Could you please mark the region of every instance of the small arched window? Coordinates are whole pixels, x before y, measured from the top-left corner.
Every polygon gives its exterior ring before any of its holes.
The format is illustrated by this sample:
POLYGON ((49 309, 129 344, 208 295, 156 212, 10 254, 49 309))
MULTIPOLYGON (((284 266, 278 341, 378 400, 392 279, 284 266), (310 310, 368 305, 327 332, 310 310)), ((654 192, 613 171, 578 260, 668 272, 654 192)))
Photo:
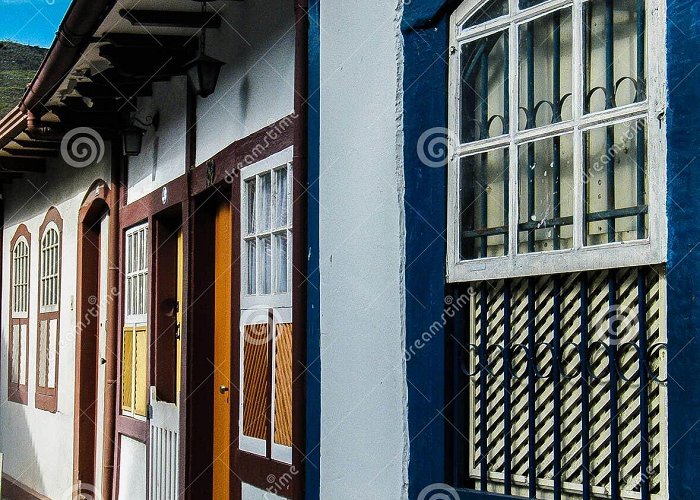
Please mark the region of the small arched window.
POLYGON ((26 225, 20 225, 10 243, 11 252, 10 267, 11 284, 10 289, 10 312, 8 370, 8 400, 26 405, 28 401, 28 358, 29 348, 28 339, 29 331, 28 324, 29 311, 30 251, 31 237, 26 225))
POLYGON ((453 282, 657 263, 665 260, 665 198, 663 108, 665 104, 663 15, 647 15, 663 2, 647 5, 648 0, 465 0, 451 17, 450 35, 448 259, 448 277, 453 282))
POLYGON ((36 408, 52 412, 57 411, 57 399, 60 325, 61 265, 62 220, 57 209, 53 208, 48 212, 40 229, 39 294, 37 329, 36 408))

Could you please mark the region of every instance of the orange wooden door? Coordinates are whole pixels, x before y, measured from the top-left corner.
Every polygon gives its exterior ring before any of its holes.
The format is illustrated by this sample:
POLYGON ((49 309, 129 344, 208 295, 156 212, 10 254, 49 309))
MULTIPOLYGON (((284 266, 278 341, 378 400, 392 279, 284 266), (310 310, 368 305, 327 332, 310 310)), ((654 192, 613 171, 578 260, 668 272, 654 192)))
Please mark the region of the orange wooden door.
POLYGON ((214 359, 215 369, 213 378, 214 382, 213 467, 213 500, 229 500, 230 454, 230 434, 231 422, 230 416, 232 400, 231 393, 231 297, 232 243, 231 210, 228 202, 222 202, 217 209, 215 219, 215 257, 214 268, 215 320, 214 359))

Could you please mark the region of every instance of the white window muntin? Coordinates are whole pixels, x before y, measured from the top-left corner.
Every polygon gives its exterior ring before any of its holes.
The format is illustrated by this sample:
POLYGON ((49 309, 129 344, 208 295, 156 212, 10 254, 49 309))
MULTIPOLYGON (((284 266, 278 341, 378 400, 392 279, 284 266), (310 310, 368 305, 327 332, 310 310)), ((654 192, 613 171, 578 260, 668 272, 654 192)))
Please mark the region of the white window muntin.
POLYGON ((60 271, 61 267, 60 256, 60 249, 61 235, 58 227, 55 222, 51 221, 46 227, 42 236, 40 252, 40 281, 39 286, 40 308, 40 312, 44 313, 58 311, 60 296, 60 271))
POLYGON ((146 324, 147 320, 148 304, 148 224, 143 224, 126 230, 125 242, 125 325, 137 325, 146 324))
POLYGON ((664 112, 666 99, 665 50, 660 40, 665 40, 665 2, 647 2, 645 52, 647 92, 645 101, 626 105, 607 110, 583 114, 583 40, 582 5, 589 0, 552 0, 521 10, 518 0, 509 0, 510 14, 463 30, 462 24, 483 5, 483 0, 467 0, 452 14, 450 36, 450 66, 448 88, 448 125, 449 129, 448 202, 447 282, 457 282, 577 271, 664 262, 666 257, 666 216, 665 207, 666 185, 665 154, 666 146, 664 112), (647 135, 648 231, 646 239, 589 246, 584 245, 584 164, 582 140, 583 133, 603 124, 613 125, 634 119, 645 119, 647 135), (534 253, 518 253, 519 224, 518 147, 525 143, 567 133, 574 134, 574 180, 573 249, 551 250, 534 253), (519 28, 522 24, 565 8, 572 9, 573 40, 572 47, 572 95, 573 119, 531 129, 519 130, 519 28), (510 151, 508 172, 509 206, 507 255, 499 257, 484 257, 471 260, 460 260, 459 163, 462 157, 494 150, 501 147, 510 151), (508 29, 509 87, 509 134, 459 145, 460 88, 460 46, 483 36, 508 29))
POLYGON ((19 319, 28 317, 29 303, 29 279, 30 275, 29 260, 29 255, 30 249, 26 238, 22 235, 15 243, 12 252, 13 265, 12 268, 13 273, 12 288, 12 317, 19 319))
POLYGON ((293 148, 290 147, 244 169, 241 179, 241 212, 243 216, 241 226, 241 248, 242 262, 241 285, 241 308, 246 309, 262 305, 269 307, 289 307, 291 303, 292 210, 292 196, 291 198, 293 148), (286 224, 277 222, 276 202, 280 195, 275 188, 275 180, 281 171, 286 171, 286 224), (269 225, 262 218, 265 211, 261 205, 263 203, 261 180, 266 174, 270 175, 271 194, 270 219, 269 225), (286 237, 287 254, 284 266, 278 265, 279 250, 276 244, 276 238, 286 237), (264 258, 269 258, 270 266, 270 293, 263 293, 263 282, 265 278, 262 264, 264 258), (277 291, 281 278, 278 271, 282 267, 286 267, 286 291, 282 292, 277 291), (255 181, 255 207, 250 207, 248 186, 251 181, 255 181), (270 252, 269 257, 266 256, 262 244, 269 237, 270 252), (249 280, 254 272, 255 276, 253 294, 249 288, 249 280), (251 258, 250 245, 255 241, 254 262, 251 258), (253 224, 249 226, 250 214, 256 214, 253 224))

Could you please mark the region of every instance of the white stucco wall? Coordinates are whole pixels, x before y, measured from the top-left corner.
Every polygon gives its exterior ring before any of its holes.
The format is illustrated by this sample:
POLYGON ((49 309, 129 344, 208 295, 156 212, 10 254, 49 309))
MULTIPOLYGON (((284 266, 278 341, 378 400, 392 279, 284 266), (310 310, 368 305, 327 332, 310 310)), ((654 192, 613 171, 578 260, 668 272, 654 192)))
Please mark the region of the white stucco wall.
POLYGON ((100 165, 76 170, 57 161, 49 161, 46 176, 29 175, 26 180, 16 181, 4 189, 5 207, 5 222, 2 253, 3 275, 2 283, 0 385, 0 452, 4 453, 4 471, 18 481, 51 498, 62 498, 72 487, 72 465, 74 410, 76 296, 75 287, 77 279, 77 232, 78 212, 84 196, 96 178, 109 179, 109 146, 100 165), (37 338, 39 229, 50 206, 56 206, 63 219, 63 257, 61 263, 61 304, 58 377, 58 408, 55 414, 36 409, 35 402, 37 338), (21 405, 7 400, 9 272, 10 242, 21 222, 26 225, 32 236, 30 252, 30 290, 28 388, 28 406, 21 405))
POLYGON ((160 119, 158 131, 152 126, 148 127, 143 139, 142 151, 139 156, 128 158, 128 202, 131 203, 185 173, 186 129, 186 106, 187 78, 183 76, 173 78, 167 82, 153 82, 153 96, 146 98, 139 98, 138 103, 139 109, 136 115, 141 121, 148 123, 147 118, 158 112, 160 119), (156 161, 155 147, 156 140, 158 144, 156 161))
POLYGON ((244 137, 292 113, 294 109, 295 18, 292 1, 287 0, 248 0, 244 2, 231 2, 224 11, 225 20, 218 31, 210 31, 207 40, 207 53, 227 63, 222 69, 216 92, 205 99, 198 99, 197 112, 197 164, 203 162, 236 140, 244 137))
POLYGON ((320 175, 321 389, 321 439, 320 456, 321 498, 346 499, 398 499, 406 497, 408 460, 407 403, 404 359, 403 214, 403 180, 400 147, 400 68, 399 6, 394 2, 354 1, 324 3, 321 9, 321 114, 320 175))

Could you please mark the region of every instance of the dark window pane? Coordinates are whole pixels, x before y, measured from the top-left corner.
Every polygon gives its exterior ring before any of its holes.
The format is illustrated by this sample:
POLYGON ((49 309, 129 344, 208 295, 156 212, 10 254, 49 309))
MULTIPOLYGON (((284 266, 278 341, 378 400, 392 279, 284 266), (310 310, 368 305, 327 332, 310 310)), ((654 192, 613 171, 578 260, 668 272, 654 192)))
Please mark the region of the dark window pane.
POLYGON ((502 256, 507 254, 508 246, 507 222, 508 218, 508 150, 504 148, 462 158, 460 164, 460 207, 461 247, 461 260, 467 260, 484 257, 502 256))
POLYGON ((572 119, 572 30, 571 9, 564 9, 521 25, 519 29, 519 82, 520 98, 519 129, 523 130, 572 119))
POLYGON ((475 10, 462 25, 462 29, 466 29, 500 17, 508 13, 508 0, 491 0, 484 3, 475 10))
POLYGON ((519 253, 528 253, 571 248, 573 243, 573 136, 568 134, 529 143, 519 147, 519 253))
POLYGON ((460 85, 461 101, 460 129, 461 144, 502 135, 508 132, 508 55, 507 31, 503 31, 463 45, 461 51, 460 85))
POLYGON ((591 245, 647 238, 648 224, 647 208, 648 202, 648 183, 646 153, 646 133, 644 119, 600 128, 584 133, 586 209, 586 218, 587 244, 591 245))

